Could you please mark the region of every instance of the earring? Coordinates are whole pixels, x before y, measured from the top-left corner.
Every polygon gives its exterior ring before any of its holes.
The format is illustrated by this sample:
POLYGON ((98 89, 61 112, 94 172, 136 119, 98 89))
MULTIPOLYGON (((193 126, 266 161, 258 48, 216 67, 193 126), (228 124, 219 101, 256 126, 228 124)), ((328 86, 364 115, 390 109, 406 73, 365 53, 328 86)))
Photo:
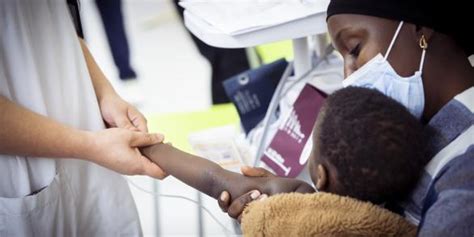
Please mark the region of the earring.
POLYGON ((424 35, 422 35, 419 41, 419 44, 420 48, 425 49, 427 49, 428 45, 427 41, 426 40, 424 35))

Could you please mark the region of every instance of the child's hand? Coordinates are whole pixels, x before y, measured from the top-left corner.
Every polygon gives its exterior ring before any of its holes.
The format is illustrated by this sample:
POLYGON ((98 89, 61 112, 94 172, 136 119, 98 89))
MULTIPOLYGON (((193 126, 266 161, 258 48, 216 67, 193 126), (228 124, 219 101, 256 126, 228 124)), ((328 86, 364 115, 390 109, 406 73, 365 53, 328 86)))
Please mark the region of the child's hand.
POLYGON ((127 175, 145 175, 160 179, 166 178, 166 173, 157 165, 142 155, 138 149, 140 147, 152 145, 163 142, 163 136, 159 134, 152 134, 129 130, 122 128, 112 128, 96 132, 88 132, 89 143, 88 148, 84 153, 84 158, 119 173, 127 175))

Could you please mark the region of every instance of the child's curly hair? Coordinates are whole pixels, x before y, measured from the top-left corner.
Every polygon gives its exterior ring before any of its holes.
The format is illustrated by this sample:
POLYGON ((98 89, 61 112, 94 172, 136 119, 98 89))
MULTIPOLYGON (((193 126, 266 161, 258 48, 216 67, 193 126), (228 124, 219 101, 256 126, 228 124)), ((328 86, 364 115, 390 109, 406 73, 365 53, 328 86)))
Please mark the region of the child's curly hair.
POLYGON ((341 193, 337 194, 350 196, 365 201, 379 203, 400 198, 409 193, 416 183, 425 163, 423 157, 424 146, 422 136, 423 127, 419 121, 409 113, 407 109, 399 103, 376 90, 356 87, 349 87, 338 91, 328 97, 318 119, 315 135, 318 146, 321 161, 329 163, 336 171, 341 193))

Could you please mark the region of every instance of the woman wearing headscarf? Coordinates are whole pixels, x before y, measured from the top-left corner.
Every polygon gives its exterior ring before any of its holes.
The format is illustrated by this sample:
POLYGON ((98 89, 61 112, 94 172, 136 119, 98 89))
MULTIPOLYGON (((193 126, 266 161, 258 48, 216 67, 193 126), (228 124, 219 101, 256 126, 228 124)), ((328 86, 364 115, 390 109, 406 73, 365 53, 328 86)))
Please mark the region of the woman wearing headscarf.
MULTIPOLYGON (((474 41, 472 35, 467 4, 434 1, 364 0, 331 0, 327 12, 328 29, 334 45, 344 59, 345 86, 357 86, 377 89, 402 104, 425 125, 425 135, 427 141, 426 166, 416 188, 406 198, 390 206, 393 210, 404 216, 413 223, 418 225, 418 235, 423 236, 472 236, 474 232, 474 181, 474 74, 474 70, 467 57, 474 53, 474 41)), ((260 197, 248 194, 231 200, 228 194, 223 192, 219 205, 233 217, 239 217, 247 203, 260 197)), ((260 168, 245 167, 242 171, 249 176, 270 176, 269 172, 260 168)))

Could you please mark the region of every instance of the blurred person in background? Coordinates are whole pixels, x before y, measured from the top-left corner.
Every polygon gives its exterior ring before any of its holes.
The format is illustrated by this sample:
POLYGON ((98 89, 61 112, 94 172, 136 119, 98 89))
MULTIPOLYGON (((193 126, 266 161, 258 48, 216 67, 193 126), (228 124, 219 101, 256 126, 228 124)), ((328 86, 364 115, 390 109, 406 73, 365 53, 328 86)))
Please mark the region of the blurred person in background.
POLYGON ((113 59, 119 73, 119 78, 124 81, 131 80, 136 80, 137 76, 135 71, 131 65, 130 60, 130 51, 125 29, 122 8, 122 0, 96 0, 95 2, 100 15, 107 38, 111 53, 112 53, 113 59))
POLYGON ((118 71, 119 78, 121 83, 119 85, 120 94, 132 103, 139 104, 143 99, 136 72, 131 64, 130 55, 130 49, 127 37, 123 13, 122 0, 96 0, 95 2, 106 34, 107 40, 114 63, 118 71))
MULTIPOLYGON (((250 67, 245 49, 229 49, 212 47, 203 42, 192 34, 189 34, 202 56, 206 58, 210 64, 211 68, 211 86, 212 100, 213 104, 229 103, 229 100, 222 85, 222 81, 233 76, 249 69, 250 67)), ((182 20, 183 18, 184 9, 178 4, 180 0, 174 0, 175 6, 182 20)))

